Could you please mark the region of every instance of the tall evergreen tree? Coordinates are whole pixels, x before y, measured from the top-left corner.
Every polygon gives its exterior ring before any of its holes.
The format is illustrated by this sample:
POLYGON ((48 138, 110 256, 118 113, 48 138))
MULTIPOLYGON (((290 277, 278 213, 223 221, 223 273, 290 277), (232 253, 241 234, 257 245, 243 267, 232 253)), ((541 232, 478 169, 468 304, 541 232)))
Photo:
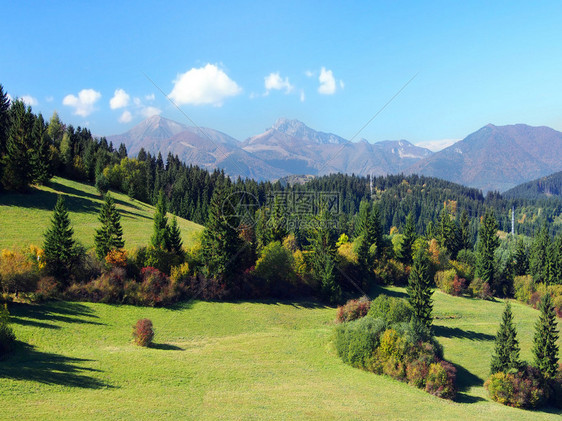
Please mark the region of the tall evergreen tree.
POLYGON ((33 128, 32 135, 34 144, 30 159, 31 161, 33 176, 33 181, 40 184, 45 184, 53 175, 52 166, 50 156, 51 150, 50 152, 51 141, 49 137, 45 123, 41 114, 39 114, 35 121, 33 128))
POLYGON ((376 245, 376 250, 375 254, 376 258, 381 258, 383 255, 383 229, 381 221, 381 215, 379 206, 377 204, 373 203, 369 219, 368 227, 367 231, 367 235, 370 244, 376 245))
MULTIPOLYGON (((2 85, 0 83, 0 166, 1 164, 2 157, 6 152, 6 147, 9 125, 10 127, 10 115, 9 117, 10 100, 2 85)), ((0 177, 2 175, 0 170, 0 177)))
POLYGON ((558 354, 559 348, 557 344, 559 333, 557 330, 557 323, 555 310, 549 292, 542 299, 540 307, 541 314, 537 323, 534 340, 533 352, 535 359, 535 364, 546 378, 553 378, 556 374, 558 367, 558 354))
POLYGON ((101 223, 101 227, 96 231, 94 239, 96 254, 99 259, 103 259, 111 250, 124 248, 123 233, 120 221, 121 216, 116 207, 113 199, 109 193, 105 194, 105 199, 100 209, 99 220, 101 223))
POLYGON ((541 229, 534 239, 531 248, 531 252, 529 264, 530 273, 536 281, 541 281, 546 282, 548 279, 548 251, 551 241, 546 222, 545 221, 541 229))
POLYGON ((5 166, 2 181, 4 185, 7 189, 21 191, 26 190, 33 179, 33 169, 31 159, 31 155, 34 143, 32 136, 32 131, 34 123, 34 116, 31 111, 30 107, 26 107, 22 100, 17 100, 12 103, 10 110, 10 119, 11 123, 8 132, 4 162, 5 166))
POLYGON ((494 286, 495 276, 495 263, 494 265, 495 252, 500 243, 497 235, 498 227, 496 219, 492 210, 487 210, 485 214, 479 230, 477 265, 478 276, 484 281, 488 283, 490 286, 494 286))
POLYGON ((242 268, 240 267, 239 262, 241 258, 243 243, 234 227, 233 219, 235 215, 235 211, 231 203, 227 200, 227 189, 223 186, 218 186, 214 189, 209 210, 208 220, 202 235, 201 244, 201 252, 205 267, 208 276, 226 280, 228 284, 242 268))
POLYGON ((169 242, 168 249, 173 252, 179 256, 184 256, 183 247, 183 242, 181 236, 181 231, 178 224, 176 216, 173 216, 169 229, 169 242))
POLYGON ((514 257, 514 276, 522 276, 527 274, 529 269, 529 261, 528 256, 527 249, 523 240, 519 239, 516 246, 514 257))
POLYGON ((460 234, 460 250, 464 249, 471 250, 472 248, 472 244, 470 232, 470 222, 466 210, 463 210, 461 214, 459 222, 460 234))
POLYGON ((403 234, 402 245, 402 254, 404 262, 408 264, 412 262, 412 247, 416 239, 416 233, 415 229, 414 216, 411 211, 406 218, 406 223, 403 234))
POLYGON ((431 278, 429 272, 429 262, 425 250, 421 249, 415 254, 409 278, 407 290, 409 297, 409 301, 413 308, 415 317, 419 322, 429 328, 431 327, 433 318, 432 317, 433 302, 431 298, 433 292, 431 289, 431 278))
POLYGON ((519 357, 520 349, 517 339, 517 332, 513 320, 513 315, 511 309, 510 303, 506 301, 506 304, 501 323, 495 339, 495 351, 491 361, 491 373, 506 372, 511 369, 518 369, 521 364, 519 357))
POLYGON ((65 281, 64 277, 68 276, 71 267, 77 255, 73 233, 69 217, 64 198, 62 196, 58 196, 51 222, 51 227, 45 232, 44 251, 46 264, 49 272, 60 280, 65 281))
POLYGON ((167 214, 167 203, 163 191, 160 191, 159 194, 155 212, 154 217, 154 225, 153 235, 151 239, 151 245, 156 248, 167 249, 169 244, 169 232, 167 214))

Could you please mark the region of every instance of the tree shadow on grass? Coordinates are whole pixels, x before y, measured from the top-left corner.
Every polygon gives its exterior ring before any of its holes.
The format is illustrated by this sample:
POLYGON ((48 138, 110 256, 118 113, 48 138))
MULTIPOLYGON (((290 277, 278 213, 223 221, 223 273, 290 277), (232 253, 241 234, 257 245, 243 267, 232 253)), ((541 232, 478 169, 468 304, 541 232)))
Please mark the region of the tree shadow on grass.
POLYGON ((113 387, 98 379, 87 375, 85 373, 101 372, 101 370, 90 368, 82 365, 92 361, 87 359, 68 357, 51 353, 38 352, 33 346, 17 341, 15 350, 10 354, 6 360, 0 361, 0 378, 28 381, 32 381, 49 385, 58 385, 71 387, 94 389, 113 387))
POLYGON ((450 338, 458 338, 474 340, 481 341, 491 341, 495 339, 495 336, 488 334, 477 332, 470 330, 465 330, 455 327, 450 327, 437 325, 433 325, 433 329, 435 336, 445 337, 450 338))
POLYGON ((99 317, 94 314, 91 308, 80 303, 64 302, 60 301, 58 302, 52 302, 41 304, 12 303, 9 308, 12 321, 17 324, 56 329, 60 327, 47 322, 55 322, 74 323, 98 325, 106 325, 94 320, 99 317))
POLYGON ((161 350, 176 351, 185 351, 185 349, 175 345, 160 343, 153 343, 149 345, 149 348, 161 350))
POLYGON ((480 386, 484 384, 484 380, 469 371, 465 368, 459 365, 455 364, 454 365, 457 371, 456 376, 456 382, 459 393, 457 393, 456 402, 463 403, 474 403, 486 400, 481 397, 468 394, 467 392, 471 387, 476 386, 480 386))

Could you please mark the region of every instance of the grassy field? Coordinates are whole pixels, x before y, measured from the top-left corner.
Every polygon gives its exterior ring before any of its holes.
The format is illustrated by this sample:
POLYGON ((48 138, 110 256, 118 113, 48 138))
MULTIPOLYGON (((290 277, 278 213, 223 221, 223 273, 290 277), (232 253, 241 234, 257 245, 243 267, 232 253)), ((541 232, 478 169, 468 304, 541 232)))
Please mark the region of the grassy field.
MULTIPOLYGON (((170 309, 159 309, 84 303, 12 304, 13 326, 21 343, 18 353, 0 363, 0 412, 2 418, 23 419, 352 419, 439 420, 464 419, 493 420, 559 420, 562 413, 553 411, 532 412, 505 407, 488 400, 482 384, 488 373, 493 340, 503 309, 503 303, 451 297, 436 291, 435 300, 436 332, 445 349, 445 356, 459 367, 459 378, 462 389, 457 402, 442 400, 402 383, 347 366, 336 356, 331 341, 336 310, 313 303, 224 303, 192 302, 170 309), (131 344, 131 326, 143 316, 152 319, 156 330, 155 347, 146 349, 131 344)), ((523 357, 529 359, 534 326, 539 312, 522 304, 512 303, 523 357)), ((404 295, 404 289, 394 288, 385 291, 395 295, 404 295)))
MULTIPOLYGON (((43 235, 49 225, 58 194, 65 197, 76 239, 88 248, 93 247, 94 231, 99 227, 98 214, 100 206, 103 201, 95 187, 61 178, 55 177, 49 186, 41 186, 26 194, 0 194, 0 249, 24 246, 31 244, 42 246, 44 239, 43 235)), ((127 195, 111 192, 122 217, 121 221, 124 233, 125 247, 131 249, 138 246, 147 245, 152 234, 154 208, 141 202, 130 199, 127 195)), ((193 245, 197 234, 202 230, 201 226, 178 217, 178 223, 181 229, 185 246, 193 245)))

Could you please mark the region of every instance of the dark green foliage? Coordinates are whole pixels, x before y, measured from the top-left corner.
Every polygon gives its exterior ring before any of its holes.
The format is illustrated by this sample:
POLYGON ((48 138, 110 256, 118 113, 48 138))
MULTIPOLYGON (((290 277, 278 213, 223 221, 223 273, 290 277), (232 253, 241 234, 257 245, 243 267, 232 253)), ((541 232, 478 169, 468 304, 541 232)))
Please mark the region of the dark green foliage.
POLYGON ((384 320, 387 324, 402 323, 409 323, 413 315, 413 309, 409 303, 404 299, 392 297, 382 294, 381 294, 371 302, 370 309, 368 313, 368 317, 376 318, 384 320))
POLYGON ((502 321, 499 329, 496 335, 495 344, 495 351, 491 361, 491 373, 504 372, 514 369, 516 370, 520 368, 521 362, 519 358, 520 348, 517 339, 517 334, 513 319, 510 303, 506 301, 506 306, 502 317, 502 321))
POLYGON ((496 219, 492 210, 488 210, 484 216, 482 223, 479 230, 478 249, 478 254, 477 273, 479 277, 490 285, 494 285, 495 275, 494 254, 500 243, 497 235, 498 227, 496 219))
POLYGON ((557 323, 555 310, 549 292, 542 299, 540 307, 541 314, 536 326, 536 331, 534 339, 533 353, 535 358, 535 364, 546 378, 554 378, 558 368, 558 353, 559 349, 557 343, 559 336, 557 329, 557 323))
POLYGON ((335 345, 338 355, 344 362, 356 367, 367 368, 369 361, 372 357, 375 350, 378 347, 381 334, 385 331, 386 325, 383 320, 365 317, 348 323, 344 323, 336 327, 335 334, 335 345))
POLYGON ((9 113, 8 111, 10 107, 10 100, 2 85, 0 83, 0 177, 2 176, 1 165, 2 157, 6 151, 6 145, 10 120, 9 113))
POLYGON ((527 249, 522 239, 519 239, 517 243, 515 252, 514 257, 514 266, 513 271, 515 276, 523 276, 527 274, 529 269, 529 259, 527 249))
POLYGON ((45 234, 45 240, 43 246, 47 268, 49 273, 56 277, 61 281, 65 281, 65 277, 69 275, 70 269, 78 255, 78 251, 73 236, 73 230, 71 226, 69 217, 64 198, 59 195, 54 209, 54 213, 51 222, 51 226, 45 234))
POLYGON ((172 221, 169 227, 169 250, 179 255, 180 256, 184 256, 183 247, 183 242, 181 238, 181 231, 177 222, 176 216, 173 216, 172 221))
POLYGON ((408 264, 412 262, 413 258, 412 253, 412 247, 417 237, 415 229, 414 216, 411 211, 406 218, 406 223, 403 234, 402 245, 401 243, 402 255, 403 261, 408 264))
POLYGON ((9 326, 10 322, 10 317, 6 303, 0 309, 0 357, 8 353, 13 350, 15 343, 16 338, 14 333, 11 327, 9 326))
POLYGON ((431 278, 429 272, 429 261, 424 250, 419 250, 415 256, 408 283, 407 289, 409 296, 409 302, 413 309, 415 319, 430 329, 433 319, 431 314, 433 306, 431 296, 433 292, 431 289, 431 278))
POLYGON ((30 158, 33 174, 33 181, 39 184, 46 184, 53 175, 53 171, 51 163, 51 152, 50 147, 52 142, 48 134, 46 125, 41 114, 39 114, 35 121, 32 132, 32 136, 34 143, 30 158))
POLYGON ((460 250, 472 250, 472 245, 470 229, 470 221, 466 210, 463 210, 460 217, 459 224, 459 237, 460 245, 459 243, 460 250))
POLYGON ((551 243, 551 239, 548 230, 548 228, 545 222, 538 234, 534 239, 531 248, 529 267, 530 273, 536 281, 540 281, 547 282, 549 277, 548 271, 549 269, 548 260, 548 250, 551 243))
POLYGON ((436 239, 437 239, 441 247, 446 248, 452 259, 456 259, 456 256, 459 250, 463 249, 460 239, 459 229, 452 218, 448 211, 444 210, 441 215, 437 225, 436 239))
POLYGON ((105 199, 100 209, 99 220, 101 223, 101 227, 96 230, 94 240, 97 258, 101 260, 112 250, 116 249, 120 249, 124 247, 123 232, 120 221, 121 216, 116 207, 113 199, 109 193, 105 194, 105 199))
POLYGON ((201 254, 207 275, 219 279, 233 279, 242 269, 239 263, 244 244, 240 238, 236 229, 235 212, 230 200, 226 200, 228 196, 226 188, 221 186, 216 188, 213 194, 209 211, 208 221, 201 240, 201 254))
POLYGON ((151 239, 151 245, 155 248, 168 249, 169 241, 169 232, 167 215, 167 206, 166 199, 163 192, 160 191, 157 204, 156 209, 154 216, 154 228, 153 235, 151 239))

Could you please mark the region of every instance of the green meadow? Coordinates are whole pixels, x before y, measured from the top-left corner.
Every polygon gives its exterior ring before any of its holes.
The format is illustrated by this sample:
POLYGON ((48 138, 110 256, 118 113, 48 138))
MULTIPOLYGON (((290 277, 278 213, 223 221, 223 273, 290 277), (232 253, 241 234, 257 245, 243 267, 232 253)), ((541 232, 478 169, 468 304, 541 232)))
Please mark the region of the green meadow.
MULTIPOLYGON (((64 196, 68 208, 71 221, 75 234, 75 238, 88 248, 93 247, 95 230, 99 227, 98 214, 100 206, 103 200, 97 190, 92 186, 58 177, 54 177, 48 186, 41 186, 35 187, 28 194, 4 193, 0 195, 0 249, 27 246, 31 244, 42 246, 44 239, 43 234, 47 230, 58 195, 64 196)), ((154 212, 154 207, 138 201, 130 199, 127 195, 111 192, 122 217, 121 221, 124 233, 125 247, 129 249, 149 244, 152 233, 152 220, 154 212)), ((194 244, 198 235, 204 227, 178 217, 178 223, 182 232, 184 246, 190 246, 194 244)))
MULTIPOLYGON (((445 357, 457 365, 461 390, 456 402, 439 399, 406 384, 347 366, 336 356, 332 341, 336 309, 310 302, 189 302, 168 309, 71 302, 53 302, 36 305, 11 303, 13 327, 20 342, 17 351, 7 360, 0 362, 0 413, 7 419, 220 419, 347 419, 440 420, 463 419, 494 420, 559 420, 562 413, 555 410, 537 412, 509 408, 488 400, 483 384, 488 374, 494 338, 504 306, 502 301, 493 302, 454 297, 435 291, 434 321, 435 331, 445 350, 445 357), (156 334, 153 348, 139 348, 131 342, 132 325, 141 317, 153 320, 156 334)), ((514 301, 513 308, 524 359, 530 360, 534 325, 539 312, 514 301)), ((381 290, 392 295, 405 295, 403 288, 381 290)))

